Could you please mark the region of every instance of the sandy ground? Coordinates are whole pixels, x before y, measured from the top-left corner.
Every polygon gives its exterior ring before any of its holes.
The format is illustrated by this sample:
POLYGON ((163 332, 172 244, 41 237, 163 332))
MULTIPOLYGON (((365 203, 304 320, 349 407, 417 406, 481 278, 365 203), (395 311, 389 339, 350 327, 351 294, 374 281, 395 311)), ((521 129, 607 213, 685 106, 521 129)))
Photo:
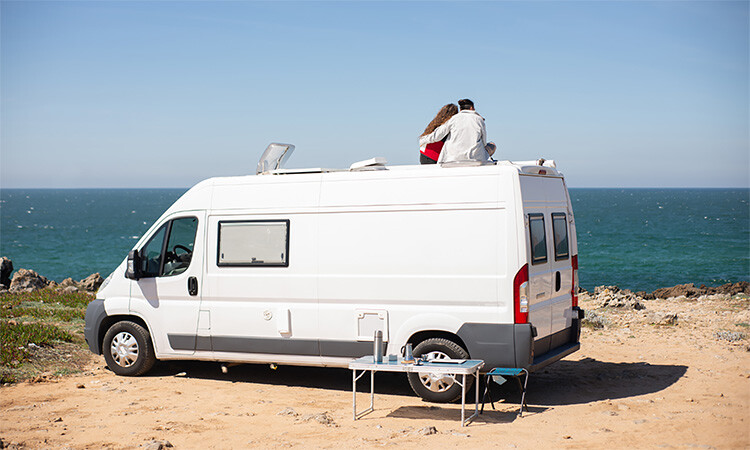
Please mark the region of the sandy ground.
MULTIPOLYGON (((324 448, 397 446, 406 448, 429 447, 570 448, 750 448, 750 356, 747 339, 733 342, 716 338, 716 331, 744 328, 750 319, 747 301, 669 299, 646 302, 647 309, 603 312, 612 325, 600 330, 584 329, 582 350, 530 377, 528 398, 530 412, 519 419, 516 414, 520 397, 513 383, 493 387, 497 411, 487 405, 484 414, 466 428, 459 427, 460 405, 434 405, 423 402, 412 393, 403 374, 377 374, 375 411, 361 420, 352 421, 351 373, 347 370, 280 366, 276 371, 263 364, 231 367, 228 374, 222 374, 217 363, 159 363, 149 375, 139 378, 119 378, 106 369, 102 357, 92 357, 85 373, 48 382, 19 384, 0 388, 0 436, 4 443, 34 448, 137 448, 155 440, 167 440, 177 448, 216 448, 279 447, 324 448), (677 313, 678 325, 652 325, 654 312, 677 313), (427 434, 432 426, 438 433, 427 434)), ((360 404, 369 401, 365 383, 361 383, 360 404)), ((595 309, 594 300, 582 300, 582 307, 595 309)))

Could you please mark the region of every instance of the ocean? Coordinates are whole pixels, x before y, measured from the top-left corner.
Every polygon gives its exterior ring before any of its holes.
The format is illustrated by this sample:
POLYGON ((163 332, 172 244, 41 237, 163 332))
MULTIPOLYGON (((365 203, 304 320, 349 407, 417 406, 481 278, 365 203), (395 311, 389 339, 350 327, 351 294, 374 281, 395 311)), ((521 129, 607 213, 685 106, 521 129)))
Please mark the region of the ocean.
MULTIPOLYGON (((617 285, 623 288, 646 291, 686 283, 713 285, 750 280, 750 189, 575 189, 570 189, 577 227, 579 251, 579 278, 582 286, 590 290, 599 285, 617 285)), ((137 240, 175 199, 187 189, 2 189, 0 193, 0 255, 12 258, 15 269, 28 268, 58 282, 69 276, 79 280, 97 271, 105 277, 119 264, 137 240)))

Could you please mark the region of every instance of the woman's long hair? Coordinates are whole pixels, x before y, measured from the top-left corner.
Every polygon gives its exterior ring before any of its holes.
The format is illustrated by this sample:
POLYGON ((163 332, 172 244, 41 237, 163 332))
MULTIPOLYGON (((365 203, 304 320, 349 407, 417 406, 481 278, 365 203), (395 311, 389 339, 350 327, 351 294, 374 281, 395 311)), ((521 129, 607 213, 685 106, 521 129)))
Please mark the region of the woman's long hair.
POLYGON ((438 127, 443 124, 454 115, 458 113, 458 106, 452 103, 446 105, 442 107, 435 117, 428 125, 424 131, 421 136, 424 136, 434 131, 438 127))

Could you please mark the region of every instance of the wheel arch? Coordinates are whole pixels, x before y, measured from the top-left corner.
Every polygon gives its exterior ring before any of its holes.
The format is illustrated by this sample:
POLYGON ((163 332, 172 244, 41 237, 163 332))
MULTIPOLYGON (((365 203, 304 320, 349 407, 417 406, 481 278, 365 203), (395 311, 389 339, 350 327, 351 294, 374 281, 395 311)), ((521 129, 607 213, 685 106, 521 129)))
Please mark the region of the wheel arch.
POLYGON ((410 342, 414 346, 425 340, 433 337, 450 339, 460 345, 469 352, 466 343, 459 335, 459 330, 464 323, 453 316, 448 314, 436 313, 425 313, 415 315, 409 318, 398 327, 391 337, 394 339, 388 344, 394 346, 388 349, 390 353, 399 353, 402 346, 410 342))
POLYGON ((102 322, 98 332, 97 341, 99 345, 100 353, 101 355, 105 351, 103 343, 107 331, 114 325, 119 322, 126 321, 130 321, 143 327, 148 331, 152 346, 154 345, 153 338, 149 327, 143 318, 133 315, 113 315, 111 316, 107 316, 102 322))
POLYGON ((464 341, 457 334, 442 330, 422 330, 424 331, 419 331, 411 335, 406 342, 412 344, 414 348, 420 343, 428 339, 435 338, 443 338, 454 342, 462 347, 470 356, 470 352, 464 341))

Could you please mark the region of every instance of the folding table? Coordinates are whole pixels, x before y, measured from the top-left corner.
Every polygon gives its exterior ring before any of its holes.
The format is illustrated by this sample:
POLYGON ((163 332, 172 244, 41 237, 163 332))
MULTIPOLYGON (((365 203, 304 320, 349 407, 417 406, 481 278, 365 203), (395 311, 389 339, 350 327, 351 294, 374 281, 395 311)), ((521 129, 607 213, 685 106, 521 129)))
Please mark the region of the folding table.
POLYGON ((465 414, 465 404, 466 390, 462 388, 461 405, 461 426, 465 426, 479 415, 479 371, 484 365, 484 360, 458 360, 454 362, 448 362, 432 361, 404 364, 400 357, 396 360, 389 360, 385 357, 382 363, 374 363, 373 356, 367 355, 352 361, 349 365, 349 369, 353 371, 353 419, 356 420, 374 411, 374 380, 375 372, 381 371, 392 372, 440 374, 454 375, 454 381, 463 388, 466 384, 467 374, 475 377, 475 413, 466 419, 465 414), (363 411, 357 412, 356 403, 356 388, 357 380, 363 376, 368 370, 371 374, 370 407, 363 411), (463 380, 459 381, 457 375, 461 375, 463 380))

